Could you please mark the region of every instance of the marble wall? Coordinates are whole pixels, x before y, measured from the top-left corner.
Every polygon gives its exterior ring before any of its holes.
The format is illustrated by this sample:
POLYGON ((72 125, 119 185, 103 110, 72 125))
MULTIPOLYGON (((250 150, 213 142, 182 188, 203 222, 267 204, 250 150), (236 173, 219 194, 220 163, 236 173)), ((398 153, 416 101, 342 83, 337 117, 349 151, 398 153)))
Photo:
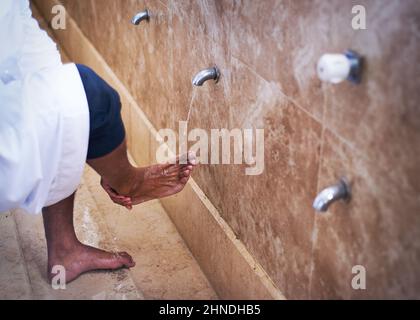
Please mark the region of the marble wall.
MULTIPOLYGON (((191 105, 189 128, 263 128, 265 132, 265 170, 260 176, 245 176, 243 165, 202 165, 193 177, 228 223, 287 298, 420 298, 420 95, 418 76, 420 72, 420 4, 418 0, 268 0, 264 1, 188 0, 61 0, 72 17, 130 91, 156 128, 178 128, 178 121, 186 119, 191 105), (347 84, 332 85, 321 83, 316 74, 315 65, 321 55, 328 52, 342 53, 347 49, 356 50, 366 58, 362 85, 347 84), (335 203, 326 214, 317 214, 311 206, 318 192, 344 176, 351 182, 352 200, 348 203, 335 203), (197 71, 215 64, 220 68, 222 76, 219 83, 206 83, 203 87, 193 88, 190 80, 197 71), (367 30, 354 31, 351 26, 352 5, 363 4, 367 10, 367 30), (356 264, 366 267, 367 290, 355 290, 351 287, 352 269, 356 264), (130 22, 131 16, 147 7, 152 15, 150 22, 134 26, 130 22)), ((137 144, 134 136, 130 144, 137 144)))

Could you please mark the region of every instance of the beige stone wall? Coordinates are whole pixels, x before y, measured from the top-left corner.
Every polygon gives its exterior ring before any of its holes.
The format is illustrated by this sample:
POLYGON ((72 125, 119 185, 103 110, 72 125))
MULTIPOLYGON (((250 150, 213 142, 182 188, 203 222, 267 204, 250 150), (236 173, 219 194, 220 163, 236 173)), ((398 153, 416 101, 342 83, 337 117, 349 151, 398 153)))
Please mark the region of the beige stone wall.
MULTIPOLYGON (((78 25, 127 88, 156 128, 177 128, 177 122, 185 119, 192 105, 189 128, 241 128, 256 127, 265 129, 265 172, 259 176, 245 176, 243 166, 202 165, 193 176, 195 180, 234 232, 287 298, 420 298, 420 182, 420 96, 418 76, 420 72, 420 7, 417 0, 360 0, 356 1, 328 0, 204 1, 144 0, 62 0, 65 6, 78 25), (322 84, 316 75, 315 65, 321 55, 328 52, 343 52, 347 49, 356 50, 365 57, 366 65, 362 84, 358 86, 347 83, 336 85, 322 84), (334 183, 342 176, 348 177, 352 187, 352 202, 334 204, 326 215, 316 214, 311 205, 319 190, 334 183), (209 83, 199 88, 192 88, 191 79, 197 71, 215 64, 221 69, 222 77, 218 84, 209 83), (351 7, 361 3, 367 7, 367 30, 355 31, 351 28, 351 7), (350 285, 353 265, 364 265, 367 270, 367 291, 354 291, 350 285), (134 26, 130 22, 131 16, 147 7, 152 14, 150 22, 134 26)), ((143 157, 142 138, 134 135, 136 123, 130 119, 130 148, 135 158, 143 157)), ((204 231, 189 229, 191 233, 204 231)))

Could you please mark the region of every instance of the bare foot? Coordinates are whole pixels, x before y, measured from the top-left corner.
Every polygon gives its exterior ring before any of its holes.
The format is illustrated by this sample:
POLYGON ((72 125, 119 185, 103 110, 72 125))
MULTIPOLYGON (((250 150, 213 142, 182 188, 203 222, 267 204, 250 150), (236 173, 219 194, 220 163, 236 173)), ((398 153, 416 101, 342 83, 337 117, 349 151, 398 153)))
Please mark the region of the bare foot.
POLYGON ((184 187, 191 175, 193 169, 196 164, 196 157, 191 153, 187 156, 177 157, 174 164, 165 164, 153 165, 149 167, 136 169, 136 172, 131 179, 125 186, 120 188, 118 192, 109 185, 106 180, 101 180, 101 184, 114 202, 124 206, 129 209, 134 205, 142 203, 151 200, 165 197, 173 195, 181 191, 184 187), (179 162, 186 162, 186 164, 182 164, 179 162), (187 161, 180 161, 182 159, 187 161))
POLYGON ((124 267, 129 268, 134 267, 135 263, 130 255, 125 252, 121 252, 115 253, 102 250, 79 243, 70 249, 61 249, 55 254, 51 254, 48 259, 48 277, 50 281, 56 275, 52 273, 53 266, 60 265, 64 267, 66 272, 66 284, 74 280, 80 275, 85 272, 95 270, 112 270, 119 269, 124 267))

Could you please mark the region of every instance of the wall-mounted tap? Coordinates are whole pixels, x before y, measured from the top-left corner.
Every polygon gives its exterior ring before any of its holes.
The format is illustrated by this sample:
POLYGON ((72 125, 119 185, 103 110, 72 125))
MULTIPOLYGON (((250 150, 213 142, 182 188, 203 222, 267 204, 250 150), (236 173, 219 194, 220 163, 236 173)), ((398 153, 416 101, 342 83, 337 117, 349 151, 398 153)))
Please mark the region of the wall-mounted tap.
POLYGON ((139 12, 132 18, 131 22, 135 25, 139 25, 141 21, 146 20, 144 21, 149 21, 150 17, 150 15, 148 9, 143 10, 145 11, 139 12))
POLYGON ((362 57, 352 50, 348 50, 343 54, 324 54, 320 59, 317 66, 317 72, 320 80, 331 83, 337 84, 345 80, 347 80, 353 83, 357 84, 361 82, 362 66, 363 61, 362 57))
POLYGON ((193 86, 201 86, 208 80, 213 80, 217 83, 220 77, 220 73, 218 68, 216 67, 217 66, 202 70, 198 73, 195 76, 192 81, 193 86))
POLYGON ((351 195, 350 191, 350 187, 346 179, 342 178, 337 184, 329 187, 321 191, 316 198, 313 204, 314 209, 319 212, 326 212, 331 204, 339 200, 349 200, 351 195))

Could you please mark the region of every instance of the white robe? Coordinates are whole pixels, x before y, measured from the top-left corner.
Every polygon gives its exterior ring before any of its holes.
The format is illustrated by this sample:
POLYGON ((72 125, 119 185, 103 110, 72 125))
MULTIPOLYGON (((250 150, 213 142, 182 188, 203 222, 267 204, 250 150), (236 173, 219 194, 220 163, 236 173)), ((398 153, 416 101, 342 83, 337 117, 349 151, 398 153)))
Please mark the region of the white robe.
POLYGON ((54 43, 31 16, 28 0, 0 0, 0 179, 0 212, 18 208, 24 209, 30 213, 40 213, 42 208, 56 203, 72 194, 76 190, 81 178, 86 159, 89 134, 89 113, 86 95, 77 69, 74 64, 63 65, 58 51, 54 43))

